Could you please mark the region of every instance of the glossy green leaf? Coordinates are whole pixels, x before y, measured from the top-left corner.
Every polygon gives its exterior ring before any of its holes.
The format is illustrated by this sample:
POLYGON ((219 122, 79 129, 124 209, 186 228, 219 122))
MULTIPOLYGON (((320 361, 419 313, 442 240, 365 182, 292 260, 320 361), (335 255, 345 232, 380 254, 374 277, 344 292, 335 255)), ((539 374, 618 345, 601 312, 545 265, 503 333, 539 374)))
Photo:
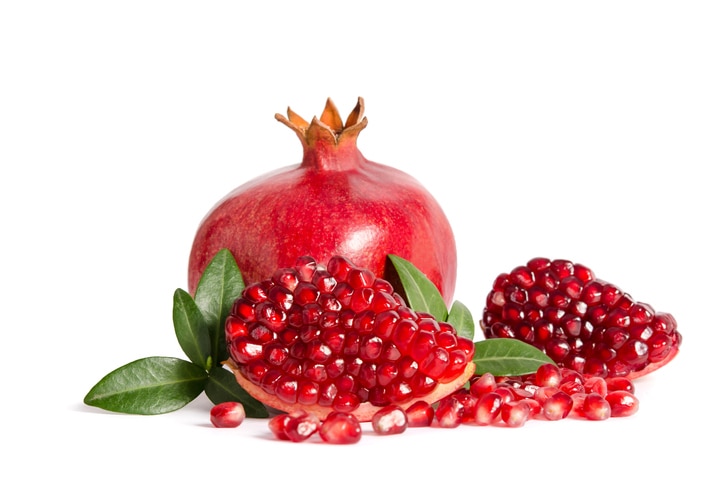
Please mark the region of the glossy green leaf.
POLYGON ((228 249, 221 249, 206 267, 198 284, 195 296, 195 302, 202 313, 210 335, 213 366, 228 358, 224 333, 224 323, 234 301, 241 293, 244 288, 244 284, 242 276, 236 261, 228 249))
POLYGON ((540 365, 548 363, 555 364, 548 356, 534 346, 515 339, 495 338, 497 339, 489 339, 475 343, 475 351, 473 359, 476 366, 476 374, 490 373, 496 376, 517 376, 529 374, 535 372, 540 365))
POLYGON ((211 349, 210 334, 202 314, 191 295, 182 289, 177 289, 174 294, 173 311, 173 323, 177 339, 182 349, 191 361, 198 366, 208 370, 211 366, 209 365, 211 361, 211 349))
POLYGON ((207 382, 208 374, 204 369, 188 361, 169 357, 148 357, 131 362, 111 372, 101 379, 89 392, 84 399, 84 403, 107 410, 122 413, 151 415, 167 413, 181 408, 196 398, 204 389, 207 382))
POLYGON ((233 373, 221 367, 214 366, 209 373, 209 380, 205 390, 207 396, 213 404, 218 404, 222 402, 233 401, 240 402, 244 406, 247 417, 256 418, 267 418, 269 414, 266 407, 247 393, 237 382, 233 373))
POLYGON ((459 301, 454 301, 452 305, 446 322, 447 322, 454 326, 459 336, 469 339, 473 339, 475 332, 475 325, 473 317, 469 309, 464 304, 459 301))
POLYGON ((446 321, 448 314, 447 306, 437 287, 419 270, 410 262, 396 255, 387 255, 394 268, 397 279, 392 279, 393 284, 399 284, 403 290, 403 294, 409 307, 418 312, 425 312, 430 314, 435 317, 438 321, 446 321))

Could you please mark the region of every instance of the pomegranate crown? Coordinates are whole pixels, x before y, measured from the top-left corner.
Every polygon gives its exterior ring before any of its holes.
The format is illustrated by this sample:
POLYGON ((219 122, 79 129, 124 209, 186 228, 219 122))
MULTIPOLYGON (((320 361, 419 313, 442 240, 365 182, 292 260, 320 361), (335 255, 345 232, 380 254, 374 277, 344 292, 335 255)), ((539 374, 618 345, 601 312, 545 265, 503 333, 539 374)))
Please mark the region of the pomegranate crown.
POLYGON ((296 133, 304 145, 313 145, 321 141, 337 145, 347 139, 355 140, 360 132, 367 124, 367 119, 364 115, 364 100, 358 96, 357 104, 344 123, 335 104, 328 98, 320 119, 314 117, 310 123, 305 120, 288 107, 287 112, 287 118, 281 114, 276 114, 275 118, 289 127, 296 133))

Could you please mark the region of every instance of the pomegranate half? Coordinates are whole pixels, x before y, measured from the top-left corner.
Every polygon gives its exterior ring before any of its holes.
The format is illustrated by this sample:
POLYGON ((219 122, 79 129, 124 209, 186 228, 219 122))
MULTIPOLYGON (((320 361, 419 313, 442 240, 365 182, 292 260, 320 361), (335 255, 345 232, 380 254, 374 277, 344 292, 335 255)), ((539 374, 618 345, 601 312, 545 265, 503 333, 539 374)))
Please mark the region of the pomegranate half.
POLYGON ((368 268, 379 277, 384 277, 387 254, 394 254, 409 260, 436 285, 447 304, 451 304, 454 292, 457 262, 455 241, 451 227, 441 207, 429 192, 410 175, 394 168, 367 160, 357 148, 357 137, 366 124, 363 99, 359 98, 357 104, 344 123, 332 101, 328 99, 322 115, 309 123, 288 108, 287 117, 277 114, 275 118, 295 131, 303 144, 303 158, 300 164, 282 168, 244 183, 217 203, 201 222, 192 245, 188 270, 188 287, 193 294, 204 269, 218 250, 228 248, 235 258, 247 285, 260 281, 280 267, 293 265, 298 257, 308 255, 325 264, 334 255, 345 256, 357 265, 368 268))

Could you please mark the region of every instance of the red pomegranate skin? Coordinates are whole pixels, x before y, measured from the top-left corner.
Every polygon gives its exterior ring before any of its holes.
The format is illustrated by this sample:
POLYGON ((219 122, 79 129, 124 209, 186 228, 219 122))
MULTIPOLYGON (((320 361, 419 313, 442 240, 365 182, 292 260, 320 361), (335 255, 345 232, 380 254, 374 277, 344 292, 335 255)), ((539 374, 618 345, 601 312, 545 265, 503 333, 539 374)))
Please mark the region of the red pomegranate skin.
POLYGON ((280 169, 246 182, 223 198, 205 217, 198 228, 191 250, 188 277, 189 289, 192 294, 206 265, 221 248, 229 249, 237 261, 246 285, 268 278, 279 267, 292 266, 299 257, 308 255, 325 264, 333 254, 345 256, 355 264, 370 269, 379 277, 384 277, 386 255, 394 254, 409 260, 439 288, 445 301, 450 305, 454 294, 457 262, 454 236, 447 218, 437 201, 417 180, 405 172, 366 159, 356 147, 357 135, 366 124, 361 99, 344 127, 330 99, 320 121, 314 118, 310 125, 288 109, 289 121, 280 115, 276 117, 295 130, 303 144, 303 163, 280 169))

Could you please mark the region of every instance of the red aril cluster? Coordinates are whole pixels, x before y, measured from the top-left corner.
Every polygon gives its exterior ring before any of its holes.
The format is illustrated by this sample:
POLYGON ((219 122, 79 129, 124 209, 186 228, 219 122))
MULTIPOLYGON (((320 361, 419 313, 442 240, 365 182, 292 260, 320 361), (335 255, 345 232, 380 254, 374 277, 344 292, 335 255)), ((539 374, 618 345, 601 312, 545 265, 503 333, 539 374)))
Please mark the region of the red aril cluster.
POLYGON ((429 315, 412 311, 386 280, 377 277, 369 270, 357 267, 344 257, 334 255, 325 266, 318 265, 311 256, 299 258, 295 266, 276 270, 270 278, 247 286, 235 303, 226 321, 226 336, 230 358, 228 364, 245 390, 264 404, 285 412, 301 410, 315 414, 322 420, 330 411, 352 413, 361 421, 369 421, 378 408, 390 405, 406 407, 421 399, 434 402, 464 385, 473 373, 473 341, 458 336, 450 324, 438 322, 429 315))
POLYGON ((445 398, 435 405, 435 426, 452 428, 462 424, 520 427, 529 420, 536 419, 556 421, 567 418, 602 420, 612 417, 630 416, 638 411, 638 401, 634 394, 634 384, 625 377, 606 379, 598 377, 586 377, 575 371, 550 364, 544 364, 533 374, 529 376, 497 378, 489 374, 473 377, 468 389, 461 389, 445 398))
POLYGON ((672 315, 654 310, 650 305, 637 301, 613 284, 596 278, 592 270, 580 264, 560 259, 534 258, 527 263, 497 277, 489 294, 480 324, 486 338, 515 338, 538 347, 560 366, 575 370, 588 376, 636 378, 654 370, 669 362, 678 352, 682 339, 672 315))
MULTIPOLYGON (((455 428, 461 425, 485 426, 520 427, 531 420, 557 421, 568 418, 599 421, 614 417, 624 417, 634 415, 638 410, 640 401, 635 397, 633 383, 624 377, 606 379, 598 377, 585 377, 578 372, 551 364, 544 364, 533 374, 527 376, 498 378, 488 374, 473 377, 468 388, 462 388, 433 404, 420 400, 404 409, 396 405, 389 405, 378 409, 372 416, 371 425, 373 432, 380 435, 401 434, 408 428, 421 427, 455 428)), ((299 441, 304 439, 296 435, 293 419, 313 419, 314 429, 307 429, 305 439, 319 430, 324 441, 339 444, 357 442, 361 436, 360 422, 350 414, 332 412, 322 423, 311 413, 299 412, 278 415, 269 422, 270 429, 280 439, 299 441), (325 423, 330 425, 323 435, 325 423)))

